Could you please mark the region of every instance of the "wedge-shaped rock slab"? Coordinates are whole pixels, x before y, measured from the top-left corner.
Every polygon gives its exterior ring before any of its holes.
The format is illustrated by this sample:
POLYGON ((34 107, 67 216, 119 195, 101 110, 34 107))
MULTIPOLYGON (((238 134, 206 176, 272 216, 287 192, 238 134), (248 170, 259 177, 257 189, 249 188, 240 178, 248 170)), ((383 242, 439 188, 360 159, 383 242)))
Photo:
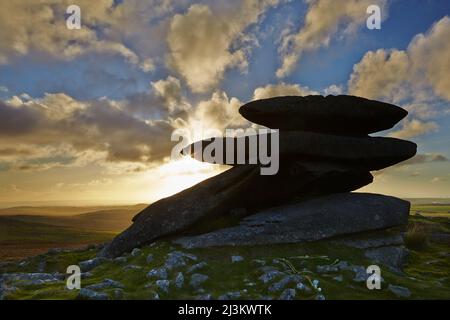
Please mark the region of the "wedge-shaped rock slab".
POLYGON ((249 121, 274 129, 308 131, 349 135, 357 135, 368 134, 390 129, 408 114, 404 109, 390 104, 358 97, 343 95, 326 97, 317 95, 318 96, 293 96, 277 97, 249 102, 239 109, 240 114, 249 121))
POLYGON ((323 239, 337 236, 387 228, 406 224, 409 216, 410 203, 397 198, 382 195, 365 193, 343 193, 330 195, 290 205, 269 209, 243 219, 239 225, 196 236, 180 238, 174 241, 186 248, 221 246, 263 245, 285 243, 298 243, 323 239))
POLYGON ((232 218, 245 216, 262 209, 301 199, 308 199, 329 193, 344 192, 358 189, 372 182, 373 178, 369 172, 341 171, 331 167, 325 167, 321 170, 310 170, 308 167, 296 164, 296 167, 284 166, 276 176, 261 176, 257 166, 238 166, 198 184, 177 194, 154 203, 133 218, 134 223, 126 230, 115 238, 100 254, 104 257, 114 257, 150 242, 161 237, 198 228, 207 232, 213 230, 214 222, 221 217, 232 218))

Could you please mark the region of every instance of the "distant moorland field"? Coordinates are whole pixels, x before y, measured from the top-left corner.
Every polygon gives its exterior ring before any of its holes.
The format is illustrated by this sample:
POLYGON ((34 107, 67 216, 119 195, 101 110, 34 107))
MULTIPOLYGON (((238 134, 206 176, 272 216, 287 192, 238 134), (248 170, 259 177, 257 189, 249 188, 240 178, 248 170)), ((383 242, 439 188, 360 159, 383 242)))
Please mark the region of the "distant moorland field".
POLYGON ((75 248, 109 241, 118 233, 128 227, 131 223, 131 218, 148 205, 143 204, 131 206, 101 207, 17 207, 5 209, 0 209, 0 261, 11 260, 16 260, 43 253, 52 248, 75 248))

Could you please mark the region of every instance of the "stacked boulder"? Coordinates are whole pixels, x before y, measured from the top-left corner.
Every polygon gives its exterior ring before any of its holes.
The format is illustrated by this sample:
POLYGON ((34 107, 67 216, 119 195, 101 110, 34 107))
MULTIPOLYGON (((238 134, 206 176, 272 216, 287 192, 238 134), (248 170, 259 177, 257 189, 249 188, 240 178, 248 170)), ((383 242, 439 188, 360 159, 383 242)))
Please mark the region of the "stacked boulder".
POLYGON ((388 167, 412 157, 416 154, 416 145, 411 142, 393 138, 368 136, 373 133, 391 128, 407 115, 406 111, 394 105, 352 96, 290 96, 253 101, 241 107, 239 111, 243 117, 252 122, 278 131, 279 143, 277 149, 269 142, 269 153, 279 159, 279 171, 274 175, 262 175, 260 168, 265 165, 250 158, 250 141, 258 141, 258 151, 264 141, 272 141, 273 132, 240 137, 222 137, 196 142, 183 151, 202 161, 211 161, 203 158, 204 151, 211 148, 211 143, 222 148, 224 162, 212 161, 218 163, 231 164, 232 168, 175 195, 156 202, 137 215, 132 226, 114 239, 102 252, 103 256, 112 257, 165 236, 175 236, 177 242, 186 247, 199 247, 221 245, 238 245, 299 242, 317 240, 341 235, 388 228, 406 223, 410 206, 408 202, 388 196, 350 192, 369 184, 374 180, 370 172, 388 167), (247 156, 244 163, 236 164, 237 145, 244 146, 247 156), (225 147, 232 139, 234 150, 225 147), (226 152, 233 153, 228 158, 226 152))

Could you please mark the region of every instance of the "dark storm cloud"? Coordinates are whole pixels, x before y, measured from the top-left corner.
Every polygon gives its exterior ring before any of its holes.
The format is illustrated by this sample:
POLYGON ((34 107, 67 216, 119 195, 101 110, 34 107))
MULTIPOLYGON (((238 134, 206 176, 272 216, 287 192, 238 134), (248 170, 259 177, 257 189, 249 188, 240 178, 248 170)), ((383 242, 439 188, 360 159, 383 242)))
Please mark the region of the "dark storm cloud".
MULTIPOLYGON (((65 95, 48 95, 45 99, 31 100, 26 103, 11 105, 5 102, 0 102, 0 137, 2 144, 0 151, 0 157, 12 161, 21 162, 27 169, 33 169, 40 166, 44 167, 52 163, 44 161, 33 163, 33 159, 47 159, 42 154, 48 146, 49 157, 57 150, 65 156, 76 156, 88 151, 106 153, 106 160, 113 162, 136 162, 146 164, 160 162, 165 158, 170 156, 171 149, 175 143, 169 140, 174 129, 171 120, 151 120, 142 118, 131 112, 127 107, 128 102, 122 104, 107 100, 80 102, 65 95), (72 109, 61 110, 61 106, 65 107, 73 104, 72 109)), ((171 114, 165 111, 163 106, 159 105, 160 110, 159 114, 167 117, 171 114)))
POLYGON ((23 107, 17 108, 0 101, 0 136, 9 136, 20 135, 28 133, 33 131, 38 126, 39 122, 39 114, 27 107, 23 107))

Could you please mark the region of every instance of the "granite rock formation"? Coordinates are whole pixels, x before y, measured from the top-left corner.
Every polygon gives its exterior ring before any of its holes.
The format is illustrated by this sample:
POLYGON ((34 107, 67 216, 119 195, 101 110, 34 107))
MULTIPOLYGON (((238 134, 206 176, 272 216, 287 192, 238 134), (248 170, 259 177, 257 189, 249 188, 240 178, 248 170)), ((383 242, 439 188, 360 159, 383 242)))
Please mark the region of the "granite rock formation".
POLYGON ((249 142, 257 140, 259 150, 261 141, 271 141, 268 136, 223 137, 197 142, 182 151, 203 162, 203 152, 212 142, 223 146, 232 138, 235 147, 241 138, 247 155, 245 163, 235 165, 236 161, 231 161, 232 168, 175 195, 155 202, 133 218, 133 224, 103 249, 100 255, 104 257, 113 257, 166 236, 174 237, 180 243, 189 247, 198 247, 216 245, 245 245, 311 241, 342 235, 383 229, 406 224, 409 211, 409 202, 381 195, 349 193, 373 182, 370 171, 379 170, 411 158, 416 154, 416 145, 412 142, 391 138, 371 137, 367 134, 391 128, 408 114, 404 109, 389 104, 351 96, 317 96, 297 97, 291 96, 254 101, 242 106, 239 111, 247 120, 279 130, 279 149, 274 149, 270 143, 268 151, 279 156, 279 172, 275 175, 260 175, 260 163, 251 157, 249 142), (234 226, 220 226, 216 221, 234 221, 234 226))

